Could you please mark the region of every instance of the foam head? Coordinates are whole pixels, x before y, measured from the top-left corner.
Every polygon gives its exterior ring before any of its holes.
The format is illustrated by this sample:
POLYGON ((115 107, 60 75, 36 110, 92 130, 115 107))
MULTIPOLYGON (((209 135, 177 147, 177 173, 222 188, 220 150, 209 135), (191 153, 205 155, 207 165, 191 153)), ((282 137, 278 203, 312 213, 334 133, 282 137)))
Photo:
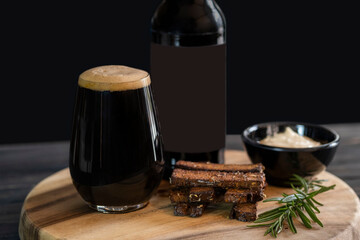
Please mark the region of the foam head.
POLYGON ((142 70, 121 65, 106 65, 89 69, 84 72, 79 76, 78 85, 81 87, 93 90, 100 91, 121 91, 132 90, 142 88, 150 84, 150 77, 147 72, 142 70))

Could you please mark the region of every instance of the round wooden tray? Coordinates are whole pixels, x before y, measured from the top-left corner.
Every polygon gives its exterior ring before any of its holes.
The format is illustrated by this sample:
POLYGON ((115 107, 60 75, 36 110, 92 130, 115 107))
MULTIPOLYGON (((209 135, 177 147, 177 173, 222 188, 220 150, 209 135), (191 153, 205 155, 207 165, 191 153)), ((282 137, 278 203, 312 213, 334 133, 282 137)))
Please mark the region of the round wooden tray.
MULTIPOLYGON (((107 214, 99 213, 89 208, 80 197, 73 186, 68 169, 64 169, 41 181, 28 195, 24 202, 20 219, 19 234, 21 239, 147 239, 270 239, 269 235, 264 237, 265 228, 249 228, 245 226, 251 224, 229 219, 228 216, 231 205, 227 204, 221 204, 217 207, 207 209, 201 217, 197 218, 174 216, 168 195, 168 182, 162 181, 157 193, 150 201, 148 206, 138 211, 122 214, 107 214)), ((314 223, 312 229, 307 229, 298 220, 294 221, 298 231, 297 235, 292 233, 289 229, 285 229, 278 237, 278 239, 360 239, 360 206, 359 199, 352 189, 342 180, 327 172, 323 172, 318 177, 322 179, 328 179, 327 185, 336 184, 335 189, 319 195, 315 199, 325 204, 319 208, 321 212, 318 217, 324 224, 323 228, 314 223)), ((226 163, 250 163, 244 152, 229 150, 225 154, 226 163)), ((280 196, 282 192, 292 193, 292 189, 268 186, 265 193, 269 197, 280 196)), ((273 202, 266 203, 258 202, 258 213, 274 208, 277 204, 273 202)))

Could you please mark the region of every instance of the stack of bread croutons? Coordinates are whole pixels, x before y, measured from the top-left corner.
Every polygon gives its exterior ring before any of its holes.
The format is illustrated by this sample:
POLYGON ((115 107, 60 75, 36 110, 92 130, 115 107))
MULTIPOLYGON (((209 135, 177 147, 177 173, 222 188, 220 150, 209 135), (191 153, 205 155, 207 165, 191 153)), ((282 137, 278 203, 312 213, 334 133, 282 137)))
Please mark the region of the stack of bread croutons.
POLYGON ((245 165, 229 164, 220 164, 199 162, 181 161, 177 162, 170 179, 171 188, 169 197, 174 207, 174 215, 183 216, 200 217, 209 205, 216 205, 218 203, 232 203, 231 210, 229 214, 229 218, 247 222, 256 220, 257 203, 265 198, 264 190, 266 186, 266 181, 264 171, 264 166, 261 164, 249 164, 245 165))

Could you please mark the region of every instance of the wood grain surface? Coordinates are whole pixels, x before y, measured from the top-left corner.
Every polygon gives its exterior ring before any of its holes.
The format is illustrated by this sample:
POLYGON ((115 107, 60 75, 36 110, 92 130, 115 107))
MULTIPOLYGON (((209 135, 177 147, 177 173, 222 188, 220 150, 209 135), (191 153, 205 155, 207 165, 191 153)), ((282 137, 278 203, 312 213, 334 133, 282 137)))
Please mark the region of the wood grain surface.
MULTIPOLYGON (((28 195, 24 202, 20 218, 19 233, 21 239, 253 239, 270 239, 270 236, 263 237, 264 228, 246 228, 249 223, 245 223, 235 220, 230 220, 228 216, 231 206, 227 204, 222 204, 206 209, 203 216, 197 218, 174 216, 173 209, 168 198, 168 183, 163 181, 159 188, 157 193, 150 201, 149 205, 141 210, 124 214, 107 214, 99 213, 87 207, 76 191, 72 184, 68 169, 66 168, 41 181, 28 195)), ((306 229, 299 221, 295 220, 298 233, 293 235, 290 230, 286 229, 279 235, 278 239, 360 239, 360 206, 359 199, 353 190, 342 180, 327 172, 323 172, 317 177, 330 180, 326 184, 336 184, 335 190, 324 193, 315 198, 324 204, 320 209, 319 219, 325 224, 323 228, 314 224, 312 229, 306 229)), ((225 154, 226 163, 246 163, 250 162, 242 151, 228 150, 225 154)), ((267 197, 279 196, 283 192, 292 193, 291 189, 269 186, 266 190, 267 197)), ((262 203, 258 204, 258 214, 276 206, 276 203, 262 203)))
MULTIPOLYGON (((18 228, 19 226, 19 218, 24 200, 33 187, 37 185, 40 181, 54 173, 68 166, 69 148, 69 141, 64 141, 60 142, 39 142, 12 144, 0 144, 0 240, 19 240, 18 228)), ((359 159, 360 153, 360 123, 337 123, 339 124, 324 125, 331 128, 339 133, 341 137, 341 141, 338 149, 333 161, 328 166, 327 171, 335 175, 345 182, 360 196, 360 163, 359 159)), ((243 150, 242 143, 240 135, 226 135, 226 149, 231 150, 243 150)))

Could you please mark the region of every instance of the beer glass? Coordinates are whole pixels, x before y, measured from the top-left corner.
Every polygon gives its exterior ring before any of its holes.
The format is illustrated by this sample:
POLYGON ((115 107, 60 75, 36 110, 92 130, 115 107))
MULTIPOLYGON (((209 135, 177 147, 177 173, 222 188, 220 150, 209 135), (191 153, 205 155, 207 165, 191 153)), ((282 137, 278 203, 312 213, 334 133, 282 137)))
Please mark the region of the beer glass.
POLYGON ((70 148, 69 168, 74 185, 80 195, 90 207, 104 213, 133 211, 145 207, 156 190, 162 178, 164 163, 162 149, 162 141, 151 89, 151 82, 149 74, 145 71, 120 65, 108 65, 93 68, 84 72, 79 76, 73 120, 73 127, 70 148))

